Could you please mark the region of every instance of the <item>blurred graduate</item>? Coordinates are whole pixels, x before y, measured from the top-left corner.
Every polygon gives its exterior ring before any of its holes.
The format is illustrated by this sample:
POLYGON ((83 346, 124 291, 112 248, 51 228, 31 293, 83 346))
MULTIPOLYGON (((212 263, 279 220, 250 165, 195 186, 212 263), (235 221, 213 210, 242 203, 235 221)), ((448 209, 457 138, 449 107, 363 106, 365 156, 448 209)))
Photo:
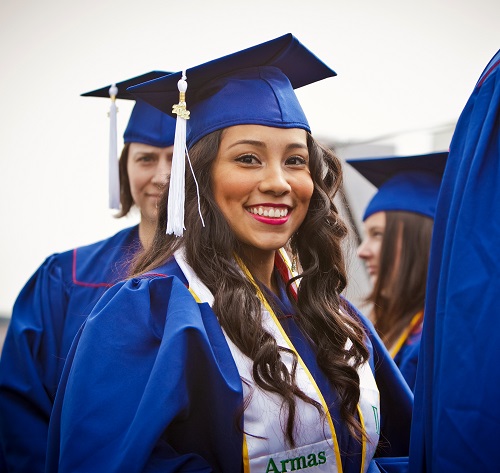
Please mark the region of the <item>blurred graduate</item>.
MULTIPOLYGON (((126 216, 134 205, 140 210, 140 223, 99 242, 49 256, 25 285, 15 303, 0 362, 0 462, 6 471, 33 473, 44 471, 48 427, 53 403, 65 359, 75 334, 95 304, 108 287, 126 276, 131 261, 138 252, 150 246, 157 220, 157 202, 166 185, 171 165, 175 120, 144 102, 136 102, 123 137, 125 143, 119 162, 116 150, 116 98, 133 99, 126 91, 127 86, 167 74, 159 70, 116 84, 112 90, 110 149, 110 207, 119 211, 117 217, 126 216)), ((110 98, 110 86, 83 95, 110 98)))
POLYGON ((346 160, 347 162, 378 189, 368 204, 363 215, 364 237, 358 249, 358 256, 364 261, 373 286, 371 293, 366 297, 366 302, 371 304, 371 320, 410 387, 414 388, 423 321, 425 295, 432 230, 440 184, 448 152, 419 155, 346 160))
POLYGON ((500 427, 500 366, 498 362, 500 341, 500 319, 498 313, 500 286, 500 258, 498 248, 500 240, 500 98, 500 51, 498 51, 481 75, 458 121, 452 140, 437 207, 431 250, 424 326, 415 393, 415 421, 412 427, 410 471, 414 473, 429 472, 473 472, 490 473, 499 471, 498 434, 500 427))
POLYGON ((114 286, 103 296, 84 325, 69 355, 51 419, 47 472, 183 472, 278 472, 302 469, 311 472, 360 472, 380 470, 372 458, 379 447, 386 456, 407 455, 413 395, 370 324, 340 294, 347 283, 341 243, 347 231, 332 201, 342 179, 340 160, 313 139, 307 119, 293 89, 336 74, 290 34, 128 90, 166 112, 175 109, 177 123, 170 185, 162 200, 157 231, 152 245, 133 268, 133 277, 114 286), (280 249, 290 241, 303 273, 293 274, 287 254, 280 249))

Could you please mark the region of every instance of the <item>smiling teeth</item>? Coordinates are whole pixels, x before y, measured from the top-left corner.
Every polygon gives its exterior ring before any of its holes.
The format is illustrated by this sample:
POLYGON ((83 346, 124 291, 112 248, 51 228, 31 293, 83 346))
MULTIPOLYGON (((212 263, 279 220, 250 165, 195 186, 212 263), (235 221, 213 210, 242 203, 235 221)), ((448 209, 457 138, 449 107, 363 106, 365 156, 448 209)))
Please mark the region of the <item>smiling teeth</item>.
POLYGON ((271 208, 255 207, 253 208, 249 208, 248 211, 253 214, 268 217, 274 218, 278 218, 287 216, 288 212, 288 208, 271 208))

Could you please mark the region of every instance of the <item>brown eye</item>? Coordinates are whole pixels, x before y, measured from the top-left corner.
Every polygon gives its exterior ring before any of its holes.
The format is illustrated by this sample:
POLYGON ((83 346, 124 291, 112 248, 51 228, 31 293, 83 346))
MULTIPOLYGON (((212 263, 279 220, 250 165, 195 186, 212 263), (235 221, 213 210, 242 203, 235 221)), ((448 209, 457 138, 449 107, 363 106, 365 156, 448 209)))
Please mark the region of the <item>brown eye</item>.
POLYGON ((287 165, 298 166, 303 166, 308 164, 306 160, 306 159, 300 156, 292 156, 288 158, 287 157, 286 163, 287 165))
POLYGON ((240 162, 244 164, 256 164, 260 162, 257 158, 256 156, 250 154, 247 154, 240 156, 237 158, 236 159, 237 162, 240 162))

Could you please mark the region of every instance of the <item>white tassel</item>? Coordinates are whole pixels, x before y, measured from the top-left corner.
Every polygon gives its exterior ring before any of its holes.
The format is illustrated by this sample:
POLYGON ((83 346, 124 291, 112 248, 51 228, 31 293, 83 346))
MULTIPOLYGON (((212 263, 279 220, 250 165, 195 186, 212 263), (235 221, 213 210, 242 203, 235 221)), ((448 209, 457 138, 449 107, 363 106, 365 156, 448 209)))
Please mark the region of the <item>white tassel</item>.
POLYGON ((118 93, 118 89, 114 83, 109 90, 109 94, 111 98, 111 104, 109 114, 110 124, 109 147, 109 208, 111 209, 120 210, 120 194, 119 171, 117 145, 117 116, 116 97, 118 93))
POLYGON ((185 160, 186 138, 186 123, 190 112, 186 110, 185 94, 187 87, 186 76, 184 71, 182 77, 178 82, 179 96, 179 103, 173 106, 173 113, 177 114, 172 163, 170 178, 167 217, 167 234, 173 234, 178 237, 183 235, 184 228, 185 184, 185 160))

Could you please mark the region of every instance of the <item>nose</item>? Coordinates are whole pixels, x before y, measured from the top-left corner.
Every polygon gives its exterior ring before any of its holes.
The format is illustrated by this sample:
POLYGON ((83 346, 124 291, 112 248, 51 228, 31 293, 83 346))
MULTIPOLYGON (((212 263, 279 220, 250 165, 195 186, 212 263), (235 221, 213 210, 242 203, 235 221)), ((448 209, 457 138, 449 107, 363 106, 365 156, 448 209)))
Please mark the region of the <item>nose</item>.
POLYGON ((371 254, 370 252, 368 240, 365 238, 358 247, 357 251, 357 255, 360 259, 365 260, 369 258, 371 254))
POLYGON ((291 192, 291 186, 288 181, 287 176, 285 172, 279 164, 277 165, 272 165, 266 166, 263 172, 262 181, 261 179, 259 187, 262 193, 271 193, 274 195, 279 196, 291 192))
POLYGON ((153 176, 152 181, 158 188, 162 188, 166 186, 171 170, 171 161, 165 158, 164 160, 163 158, 158 161, 155 172, 153 176))

